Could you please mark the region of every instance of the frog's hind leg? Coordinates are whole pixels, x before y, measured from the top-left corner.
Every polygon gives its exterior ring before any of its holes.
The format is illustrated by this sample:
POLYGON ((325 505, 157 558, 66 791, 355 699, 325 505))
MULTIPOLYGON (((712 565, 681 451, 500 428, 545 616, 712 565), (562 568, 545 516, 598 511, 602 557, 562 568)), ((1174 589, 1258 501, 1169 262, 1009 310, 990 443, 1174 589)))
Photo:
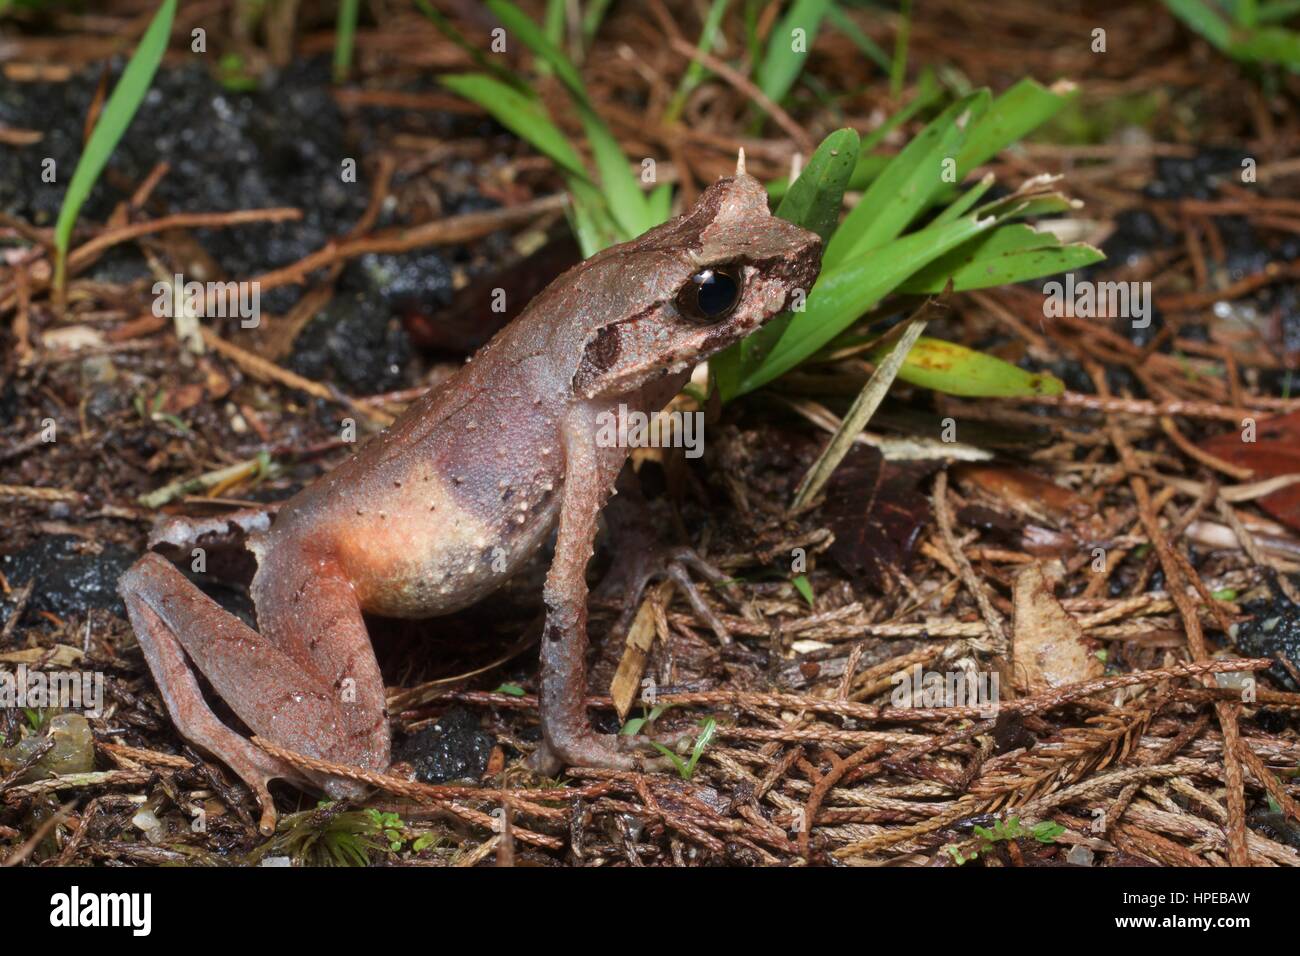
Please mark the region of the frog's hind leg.
MULTIPOLYGON (((314 749, 300 751, 336 762, 379 772, 387 771, 390 761, 390 732, 383 681, 353 585, 331 559, 283 544, 262 555, 251 589, 262 633, 304 673, 313 675, 332 703, 336 724, 327 732, 321 730, 314 749)), ((325 790, 335 797, 356 790, 349 782, 335 778, 324 782, 325 790)))
MULTIPOLYGON (((291 610, 275 599, 259 601, 259 622, 276 622, 263 634, 251 629, 206 596, 164 558, 151 552, 140 559, 118 584, 138 638, 170 714, 181 734, 227 763, 255 792, 263 808, 262 827, 274 824, 274 809, 265 785, 271 779, 313 780, 335 796, 359 794, 362 788, 351 781, 305 774, 270 756, 220 722, 204 700, 189 662, 206 676, 217 693, 255 733, 287 749, 329 761, 383 770, 387 763, 387 747, 357 747, 350 685, 332 686, 302 660, 311 653, 306 647, 293 654, 279 642, 288 638, 334 646, 339 642, 325 637, 326 632, 366 635, 360 611, 346 581, 332 576, 318 576, 316 585, 301 588, 311 603, 291 610), (289 615, 301 615, 291 626, 284 623, 289 615)), ((382 717, 382 683, 378 692, 382 717)))
POLYGON ((119 586, 133 629, 169 714, 180 735, 224 762, 254 792, 262 811, 259 827, 266 834, 275 827, 275 809, 266 785, 272 778, 303 779, 292 766, 270 756, 224 724, 211 710, 200 689, 179 636, 207 632, 222 635, 221 639, 237 645, 244 633, 256 634, 202 593, 161 556, 149 552, 122 577, 119 586))

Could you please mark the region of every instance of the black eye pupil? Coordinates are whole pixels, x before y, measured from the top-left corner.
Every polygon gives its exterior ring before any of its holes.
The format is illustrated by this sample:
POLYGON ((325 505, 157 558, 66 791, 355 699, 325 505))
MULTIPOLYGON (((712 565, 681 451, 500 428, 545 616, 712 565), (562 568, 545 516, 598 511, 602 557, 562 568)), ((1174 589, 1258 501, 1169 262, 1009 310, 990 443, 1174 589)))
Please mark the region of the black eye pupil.
POLYGON ((726 273, 711 270, 702 274, 698 283, 698 291, 697 300, 700 312, 709 317, 719 316, 729 310, 736 301, 738 289, 735 279, 726 273))
POLYGON ((693 275, 679 293, 677 301, 679 312, 690 321, 714 323, 724 318, 735 308, 741 297, 741 275, 740 270, 727 265, 703 270, 693 275))

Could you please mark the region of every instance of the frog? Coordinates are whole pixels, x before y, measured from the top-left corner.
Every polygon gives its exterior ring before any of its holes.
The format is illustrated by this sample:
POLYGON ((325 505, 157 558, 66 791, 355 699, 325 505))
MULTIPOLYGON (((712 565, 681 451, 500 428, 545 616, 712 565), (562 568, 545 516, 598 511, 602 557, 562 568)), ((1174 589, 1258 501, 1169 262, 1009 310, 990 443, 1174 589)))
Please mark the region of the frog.
POLYGON ((771 213, 765 188, 742 168, 736 172, 709 185, 688 210, 636 238, 600 251, 560 275, 468 360, 345 460, 275 508, 249 508, 211 517, 168 516, 154 526, 145 552, 119 580, 119 594, 166 711, 181 736, 228 767, 258 799, 264 833, 276 825, 269 783, 280 778, 338 799, 362 797, 368 790, 359 777, 311 770, 273 755, 219 719, 205 697, 197 673, 256 737, 316 761, 382 774, 391 766, 391 740, 384 685, 363 614, 423 620, 447 615, 482 601, 549 547, 537 683, 541 741, 531 759, 534 769, 552 773, 565 766, 642 769, 650 755, 642 739, 596 732, 586 710, 587 572, 603 511, 631 450, 600 439, 602 419, 620 407, 655 414, 680 392, 697 366, 797 304, 819 274, 822 244, 818 235, 771 213), (254 565, 249 589, 257 627, 224 609, 176 567, 174 558, 207 548, 231 548, 254 565))

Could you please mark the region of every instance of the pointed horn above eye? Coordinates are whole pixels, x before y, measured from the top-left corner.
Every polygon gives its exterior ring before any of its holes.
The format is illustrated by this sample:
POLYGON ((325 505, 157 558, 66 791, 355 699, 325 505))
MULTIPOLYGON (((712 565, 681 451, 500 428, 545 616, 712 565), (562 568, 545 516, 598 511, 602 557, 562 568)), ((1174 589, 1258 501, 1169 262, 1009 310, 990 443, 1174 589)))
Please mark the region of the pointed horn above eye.
POLYGON ((743 146, 739 148, 738 153, 735 174, 738 176, 746 174, 745 152, 743 146))

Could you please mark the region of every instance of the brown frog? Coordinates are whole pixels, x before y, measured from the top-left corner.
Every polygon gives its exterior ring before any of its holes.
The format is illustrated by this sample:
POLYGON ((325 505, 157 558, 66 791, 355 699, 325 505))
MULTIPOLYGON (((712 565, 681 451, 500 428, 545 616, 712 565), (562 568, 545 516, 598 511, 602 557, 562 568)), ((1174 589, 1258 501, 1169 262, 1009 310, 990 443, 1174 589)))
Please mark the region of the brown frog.
POLYGON ((457 373, 414 403, 391 427, 275 512, 246 511, 211 519, 168 518, 151 535, 150 547, 175 550, 235 541, 257 559, 251 588, 259 629, 253 630, 205 596, 160 553, 148 552, 122 578, 119 587, 145 656, 179 733, 226 763, 258 795, 264 829, 274 825, 274 809, 265 784, 274 777, 315 784, 336 797, 360 792, 353 780, 302 773, 265 752, 218 720, 202 696, 191 662, 248 727, 276 745, 325 760, 383 772, 390 763, 390 732, 381 677, 361 613, 425 619, 465 608, 493 592, 557 532, 544 592, 546 618, 541 643, 540 710, 543 742, 533 765, 553 770, 561 765, 634 767, 642 758, 623 740, 594 732, 584 708, 588 564, 601 511, 630 450, 597 442, 599 416, 620 406, 655 413, 683 387, 696 364, 752 332, 786 307, 796 289, 808 290, 818 272, 821 250, 818 236, 770 214, 764 187, 741 169, 707 189, 691 210, 629 242, 607 249, 559 276, 457 373))

